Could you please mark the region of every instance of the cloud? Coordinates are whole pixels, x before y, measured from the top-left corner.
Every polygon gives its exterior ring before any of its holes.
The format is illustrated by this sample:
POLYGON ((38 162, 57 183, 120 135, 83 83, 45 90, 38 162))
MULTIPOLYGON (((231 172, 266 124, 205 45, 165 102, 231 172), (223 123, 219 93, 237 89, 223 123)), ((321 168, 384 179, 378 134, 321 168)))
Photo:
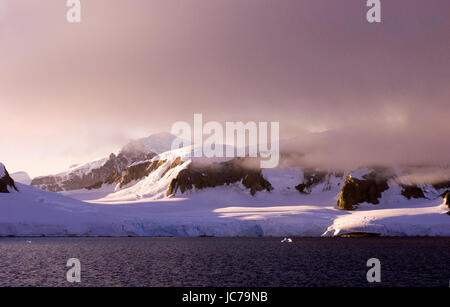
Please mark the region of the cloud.
POLYGON ((66 8, 63 1, 32 2, 24 0, 3 0, 5 15, 0 22, 0 109, 7 112, 3 120, 15 132, 2 137, 2 155, 16 167, 36 173, 46 172, 42 163, 37 167, 36 158, 18 157, 14 148, 35 152, 37 156, 54 157, 45 162, 47 169, 54 169, 54 161, 81 160, 123 146, 123 137, 144 137, 152 132, 169 131, 174 121, 191 121, 194 113, 203 113, 205 120, 224 121, 280 121, 281 138, 307 138, 304 142, 314 153, 310 162, 350 164, 372 161, 387 162, 406 161, 410 162, 447 160, 450 152, 448 143, 450 107, 450 60, 448 53, 450 42, 448 13, 450 5, 447 1, 408 1, 407 5, 394 1, 383 3, 381 24, 369 24, 365 19, 366 8, 363 1, 272 0, 184 1, 167 0, 149 1, 100 0, 83 2, 81 24, 68 24, 65 19, 66 8), (308 140, 308 130, 313 132, 336 131, 335 137, 324 140, 308 140), (90 147, 103 148, 87 155, 90 147))

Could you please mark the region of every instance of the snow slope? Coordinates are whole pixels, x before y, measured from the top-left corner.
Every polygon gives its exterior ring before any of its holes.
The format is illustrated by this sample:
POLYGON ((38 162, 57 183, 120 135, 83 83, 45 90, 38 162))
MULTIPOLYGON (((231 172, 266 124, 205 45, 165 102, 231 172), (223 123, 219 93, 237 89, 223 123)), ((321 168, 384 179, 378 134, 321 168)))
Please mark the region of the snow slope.
MULTIPOLYGON (((328 236, 356 231, 366 231, 377 232, 383 235, 425 235, 450 236, 450 217, 444 213, 449 209, 442 205, 442 199, 437 198, 433 200, 419 199, 409 201, 388 195, 388 191, 384 193, 380 205, 364 204, 354 211, 345 211, 337 209, 336 203, 340 186, 326 183, 317 186, 311 194, 304 195, 291 188, 286 188, 292 183, 296 183, 299 175, 292 170, 269 170, 265 176, 275 184, 273 192, 258 192, 253 198, 240 183, 192 192, 171 198, 136 198, 137 186, 132 193, 116 194, 112 192, 110 196, 87 202, 74 199, 55 193, 40 190, 34 187, 18 184, 20 192, 0 195, 0 235, 41 236, 100 236, 104 235, 115 236, 307 236, 328 236)), ((144 183, 140 188, 144 189, 144 183)))
POLYGON ((86 203, 51 192, 43 191, 31 186, 21 184, 17 184, 20 192, 16 193, 0 195, 0 235, 4 236, 13 235, 25 236, 46 235, 62 236, 69 235, 88 235, 92 234, 91 230, 92 224, 96 230, 95 234, 101 234, 106 235, 113 232, 106 227, 111 227, 111 220, 100 213, 98 209, 86 203))
MULTIPOLYGON (((59 194, 40 190, 31 186, 18 184, 19 192, 0 194, 0 236, 16 235, 23 236, 240 236, 330 236, 353 232, 373 232, 388 236, 450 236, 450 217, 447 213, 449 208, 444 206, 438 190, 428 187, 424 190, 426 198, 408 200, 401 193, 402 187, 394 178, 389 180, 389 189, 382 192, 379 204, 361 204, 354 211, 338 210, 337 203, 340 192, 346 178, 335 173, 310 170, 290 166, 263 170, 262 175, 272 184, 272 192, 263 191, 251 196, 248 189, 241 182, 199 190, 190 190, 183 194, 167 197, 168 186, 181 170, 185 169, 194 161, 200 163, 222 162, 230 159, 217 159, 189 158, 196 147, 190 146, 179 150, 161 152, 151 159, 162 163, 145 178, 130 183, 122 188, 115 184, 103 185, 100 189, 69 191, 59 194), (297 190, 296 186, 301 182, 311 184, 305 189, 297 190)), ((370 170, 362 168, 350 175, 361 180, 370 170)), ((101 160, 76 168, 81 169, 101 164, 101 160)), ((0 173, 6 169, 0 163, 0 173)))
POLYGON ((448 212, 449 208, 443 205, 441 199, 437 200, 425 202, 422 200, 411 200, 406 203, 386 203, 375 206, 371 204, 364 204, 350 214, 337 217, 324 234, 324 236, 330 236, 348 232, 368 232, 379 233, 385 236, 450 236, 450 216, 444 213, 448 212))
POLYGON ((109 194, 102 198, 98 199, 99 202, 118 202, 123 201, 128 202, 138 200, 144 198, 148 200, 162 199, 167 197, 168 188, 173 179, 177 176, 179 172, 189 166, 194 161, 199 163, 225 162, 232 158, 213 158, 209 159, 203 158, 197 158, 193 157, 196 146, 193 145, 175 150, 165 152, 158 155, 151 159, 151 161, 166 161, 161 166, 151 173, 145 178, 132 184, 124 189, 120 189, 119 185, 117 185, 114 192, 109 194), (182 164, 173 168, 169 168, 177 159, 181 159, 183 162, 182 164))

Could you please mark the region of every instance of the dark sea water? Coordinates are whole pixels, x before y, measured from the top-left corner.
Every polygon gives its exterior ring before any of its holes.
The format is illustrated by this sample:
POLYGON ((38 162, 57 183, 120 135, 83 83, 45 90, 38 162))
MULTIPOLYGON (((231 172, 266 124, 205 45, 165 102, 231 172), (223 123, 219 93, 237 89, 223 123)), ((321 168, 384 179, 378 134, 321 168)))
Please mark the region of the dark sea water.
POLYGON ((0 286, 228 286, 242 287, 255 286, 363 286, 434 286, 449 287, 450 277, 450 238, 294 238, 294 243, 282 244, 279 238, 0 238, 0 286), (72 284, 66 281, 66 263, 69 258, 78 258, 81 263, 81 284, 72 284), (366 281, 367 268, 366 263, 369 258, 378 258, 381 262, 381 284, 371 284, 366 281))

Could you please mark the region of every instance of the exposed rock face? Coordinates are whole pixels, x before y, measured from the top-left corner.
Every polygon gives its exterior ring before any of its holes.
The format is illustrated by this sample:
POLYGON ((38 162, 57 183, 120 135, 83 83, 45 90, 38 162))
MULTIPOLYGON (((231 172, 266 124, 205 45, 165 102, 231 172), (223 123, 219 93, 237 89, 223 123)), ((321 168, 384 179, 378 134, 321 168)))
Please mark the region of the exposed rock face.
POLYGON ((157 160, 153 161, 146 161, 134 164, 126 168, 124 176, 115 181, 120 184, 121 188, 134 181, 136 181, 146 177, 147 176, 167 161, 165 160, 157 160))
POLYGON ((375 170, 365 175, 361 179, 353 178, 350 173, 346 179, 341 191, 338 203, 339 208, 343 210, 354 210, 358 204, 366 202, 373 204, 378 204, 381 197, 382 192, 386 191, 389 187, 388 182, 389 177, 385 171, 380 169, 381 170, 375 170))
POLYGON ((171 164, 164 172, 161 176, 162 177, 168 172, 178 166, 183 164, 183 162, 181 158, 182 157, 177 157, 171 164))
POLYGON ((149 174, 148 169, 151 163, 150 161, 146 161, 135 164, 134 164, 126 168, 125 173, 121 179, 120 180, 120 187, 122 187, 128 184, 133 181, 141 179, 145 177, 149 174))
POLYGON ((326 172, 309 170, 305 170, 304 173, 304 181, 295 187, 300 193, 307 194, 311 193, 311 189, 316 185, 324 181, 327 174, 326 172))
MULTIPOLYGON (((311 169, 305 169, 304 174, 304 178, 303 182, 296 186, 295 187, 300 193, 305 194, 309 194, 312 192, 312 188, 317 185, 321 183, 329 183, 331 177, 334 176, 343 178, 344 174, 340 172, 330 172, 311 169)), ((329 189, 329 184, 328 187, 329 189)))
POLYGON ((412 198, 425 198, 425 196, 422 189, 416 185, 401 185, 402 189, 401 193, 404 197, 408 199, 408 200, 412 198))
POLYGON ((39 187, 39 188, 56 192, 67 190, 90 189, 98 189, 104 184, 110 184, 118 181, 122 176, 122 172, 126 170, 128 166, 139 161, 149 160, 156 155, 153 153, 131 152, 123 151, 117 155, 111 154, 104 164, 98 167, 90 169, 76 169, 68 173, 52 176, 39 177, 32 180, 31 185, 39 187))
POLYGON ((450 190, 445 191, 443 194, 440 195, 444 198, 444 204, 448 206, 450 209, 450 190))
POLYGON ((2 163, 0 163, 0 193, 8 193, 13 189, 17 191, 18 191, 18 188, 16 186, 14 181, 10 176, 8 172, 2 163))
POLYGON ((178 190, 182 193, 195 187, 197 189, 201 189, 225 185, 240 182, 247 188, 250 189, 251 195, 255 195, 257 191, 270 191, 274 188, 263 176, 260 169, 249 168, 246 163, 246 159, 234 159, 230 161, 221 163, 215 163, 208 165, 197 165, 193 164, 179 172, 178 176, 174 179, 172 181, 169 187, 168 195, 174 195, 178 190))

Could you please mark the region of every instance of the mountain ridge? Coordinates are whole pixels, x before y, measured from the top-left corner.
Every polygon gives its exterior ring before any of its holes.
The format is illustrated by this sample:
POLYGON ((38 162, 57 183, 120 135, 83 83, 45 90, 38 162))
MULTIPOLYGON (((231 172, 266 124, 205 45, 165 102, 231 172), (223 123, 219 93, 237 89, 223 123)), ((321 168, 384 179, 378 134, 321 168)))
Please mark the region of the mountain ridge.
POLYGON ((407 198, 401 194, 401 186, 391 177, 388 182, 389 189, 383 192, 376 205, 365 202, 350 210, 339 210, 337 204, 339 191, 343 182, 349 178, 360 180, 371 179, 372 169, 358 171, 343 177, 339 174, 317 170, 308 170, 307 176, 299 169, 269 169, 261 171, 261 176, 270 183, 273 189, 258 191, 253 195, 241 178, 217 186, 186 189, 184 193, 177 192, 167 197, 167 188, 182 171, 188 169, 193 161, 185 161, 169 152, 153 157, 154 161, 159 161, 149 175, 126 188, 94 201, 82 201, 57 193, 41 190, 35 187, 19 184, 17 193, 0 193, 0 236, 255 236, 337 236, 349 233, 372 233, 387 236, 450 236, 450 222, 448 206, 449 190, 436 198, 435 191, 425 191, 426 199, 407 198), (299 181, 309 185, 303 192, 293 188, 299 181), (321 180, 310 180, 317 175, 321 180))
POLYGON ((225 158, 221 159, 191 158, 196 146, 161 152, 146 152, 150 150, 165 150, 176 137, 166 132, 129 142, 121 149, 118 155, 111 154, 109 158, 82 165, 61 175, 34 178, 31 184, 40 188, 58 192, 80 190, 97 190, 107 186, 111 186, 107 200, 118 199, 130 201, 138 199, 157 199, 183 196, 185 194, 204 189, 239 184, 252 195, 265 191, 273 193, 297 192, 299 196, 335 190, 337 208, 344 210, 354 210, 361 204, 367 203, 375 205, 379 204, 385 193, 395 190, 395 196, 405 200, 416 199, 426 199, 430 195, 437 197, 450 187, 450 178, 445 167, 430 169, 430 167, 393 167, 381 166, 363 167, 353 170, 341 170, 288 164, 292 161, 289 155, 283 154, 280 166, 272 170, 259 169, 258 158, 225 158), (421 176, 426 179, 424 169, 434 174, 440 171, 444 174, 439 177, 440 181, 428 182, 416 178, 421 176), (287 171, 298 173, 298 182, 293 182, 282 174, 287 171), (276 177, 270 178, 270 173, 276 177))

